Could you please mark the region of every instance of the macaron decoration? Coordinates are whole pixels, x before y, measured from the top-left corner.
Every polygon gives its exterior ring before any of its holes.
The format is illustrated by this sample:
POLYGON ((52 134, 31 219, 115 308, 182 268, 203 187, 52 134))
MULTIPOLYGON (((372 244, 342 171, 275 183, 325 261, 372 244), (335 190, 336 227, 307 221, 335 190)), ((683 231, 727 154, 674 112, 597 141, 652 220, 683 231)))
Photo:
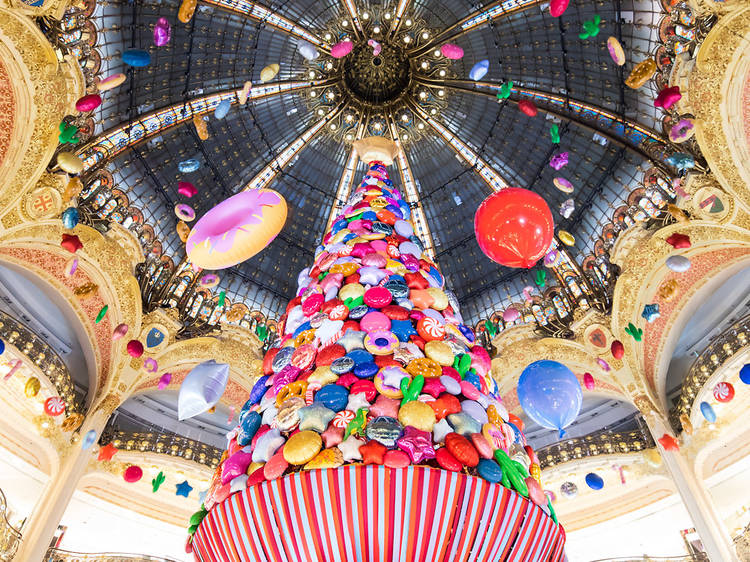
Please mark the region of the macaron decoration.
MULTIPOLYGON (((229 435, 228 449, 205 496, 204 505, 210 511, 236 491, 297 471, 354 464, 378 464, 394 469, 422 464, 447 471, 463 471, 493 483, 499 482, 529 498, 529 491, 525 481, 534 465, 521 430, 513 426, 491 373, 489 353, 475 342, 473 331, 463 324, 456 302, 445 294, 443 277, 414 230, 401 192, 391 181, 383 163, 371 162, 367 173, 315 251, 314 262, 299 274, 297 296, 290 302, 279 323, 279 341, 267 351, 262 364, 262 372, 229 435), (249 478, 246 470, 252 462, 255 469, 249 478)), ((541 508, 550 512, 545 494, 536 494, 541 508)))

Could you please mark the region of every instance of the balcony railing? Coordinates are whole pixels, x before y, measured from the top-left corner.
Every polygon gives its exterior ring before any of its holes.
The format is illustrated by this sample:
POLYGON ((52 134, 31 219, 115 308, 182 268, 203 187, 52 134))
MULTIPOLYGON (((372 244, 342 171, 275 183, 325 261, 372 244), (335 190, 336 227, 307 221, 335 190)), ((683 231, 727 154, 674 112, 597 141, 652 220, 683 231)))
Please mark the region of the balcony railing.
POLYGON ((217 467, 221 459, 222 451, 214 446, 171 433, 145 432, 134 432, 104 429, 100 443, 111 443, 121 451, 130 451, 149 452, 168 455, 199 463, 213 469, 217 467))
POLYGON ((683 428, 678 418, 683 414, 690 415, 695 400, 701 390, 712 376, 722 365, 750 343, 750 314, 741 319, 725 330, 708 345, 698 356, 691 366, 682 384, 679 398, 675 406, 670 412, 670 420, 674 428, 679 431, 683 428))
POLYGON ((641 429, 626 431, 620 431, 604 430, 593 433, 580 438, 574 438, 552 444, 537 451, 542 469, 575 460, 601 455, 624 454, 645 450, 656 446, 653 438, 647 430, 641 429))
POLYGON ((83 553, 73 552, 52 548, 47 551, 44 562, 180 562, 172 558, 135 554, 117 553, 83 553))
POLYGON ((7 505, 6 498, 0 489, 0 559, 2 562, 13 560, 22 538, 21 532, 11 525, 7 518, 7 505))
POLYGON ((76 413, 83 413, 84 408, 82 399, 75 391, 73 380, 66 364, 53 348, 42 338, 20 321, 0 310, 0 339, 14 346, 27 357, 27 360, 37 366, 48 378, 55 387, 58 394, 66 404, 66 416, 76 413))

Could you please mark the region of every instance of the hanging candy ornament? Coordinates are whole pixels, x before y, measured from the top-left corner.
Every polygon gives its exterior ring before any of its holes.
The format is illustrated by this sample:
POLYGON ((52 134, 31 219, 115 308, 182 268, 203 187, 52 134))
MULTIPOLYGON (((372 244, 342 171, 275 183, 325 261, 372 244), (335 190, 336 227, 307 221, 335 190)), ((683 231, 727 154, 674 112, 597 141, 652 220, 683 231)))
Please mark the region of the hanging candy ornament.
POLYGON ((625 81, 625 84, 632 89, 637 89, 643 86, 653 75, 657 69, 656 63, 652 58, 648 58, 636 65, 633 69, 628 77, 625 81))
POLYGON ((143 470, 137 465, 127 467, 123 474, 124 480, 129 483, 133 483, 137 482, 142 479, 143 474, 143 470))
POLYGON ((621 44, 614 36, 610 36, 607 41, 607 46, 610 56, 617 66, 622 66, 625 64, 626 60, 624 51, 621 44))
POLYGON ((501 85, 499 90, 497 94, 497 99, 508 99, 512 93, 513 85, 514 85, 512 81, 507 81, 501 85))
POLYGON ((84 436, 81 443, 82 450, 87 450, 96 442, 97 436, 96 431, 92 429, 87 432, 84 436))
POLYGON ((596 13, 591 20, 587 20, 582 23, 583 31, 578 35, 580 39, 584 40, 595 37, 598 35, 601 29, 601 17, 596 13))
POLYGON ((667 87, 661 90, 654 101, 654 106, 668 110, 682 98, 679 86, 674 86, 670 87, 667 87))
POLYGON ((144 351, 143 345, 140 341, 136 340, 130 340, 127 345, 126 349, 127 349, 128 354, 135 358, 141 357, 144 351))
POLYGON ((478 81, 482 79, 487 73, 489 69, 489 60, 485 59, 476 63, 472 68, 469 74, 470 79, 474 81, 478 81))
POLYGON ((456 60, 461 59, 464 55, 464 50, 460 46, 453 44, 443 44, 440 50, 443 56, 447 58, 452 60, 456 60))
POLYGON ((79 214, 78 210, 74 207, 70 207, 64 210, 61 216, 63 227, 67 229, 72 230, 78 224, 79 220, 79 214))
POLYGON ((24 389, 25 396, 29 398, 33 398, 37 395, 41 388, 40 382, 38 378, 33 376, 28 378, 25 384, 24 389))
POLYGON ((95 319, 95 323, 97 324, 101 322, 103 320, 107 313, 108 309, 108 305, 104 305, 97 315, 95 319))
POLYGON ((585 478, 585 482, 591 489, 596 491, 601 490, 604 486, 604 482, 602 478, 597 474, 592 472, 587 474, 585 478))
POLYGON ((530 117, 534 117, 538 114, 538 110, 536 106, 532 101, 528 100, 520 100, 518 103, 518 108, 521 112, 530 117))
POLYGON ((82 243, 77 235, 72 235, 65 233, 62 236, 61 247, 71 253, 75 253, 83 247, 82 243))
POLYGON ((563 230, 558 230, 557 234, 560 241, 567 246, 575 246, 575 238, 572 234, 567 231, 563 230))
POLYGON ((693 435, 693 426, 691 421, 689 417, 686 413, 683 413, 678 417, 684 431, 689 435, 693 435))
POLYGON ((503 313, 503 320, 509 323, 514 322, 520 318, 520 313, 517 309, 513 307, 508 307, 503 313))
POLYGON ((66 262, 64 272, 67 277, 72 277, 77 270, 78 264, 78 260, 75 256, 66 262))
POLYGON ((315 60, 320 56, 316 48, 310 43, 306 41, 300 41, 298 44, 298 50, 302 57, 309 61, 315 60))
POLYGON ((223 99, 217 106, 214 112, 214 117, 220 120, 225 118, 231 108, 231 103, 230 99, 223 99))
POLYGON ((578 489, 575 483, 567 481, 563 483, 560 487, 560 491, 562 496, 568 499, 572 499, 576 497, 578 493, 578 489))
POLYGON ((78 156, 71 152, 60 152, 57 156, 57 165, 65 172, 72 175, 79 174, 83 169, 83 163, 78 156))
POLYGON ((715 411, 711 405, 707 402, 703 401, 700 404, 700 410, 704 418, 710 423, 715 423, 717 418, 715 411))
POLYGON ((373 55, 374 57, 378 56, 381 52, 382 51, 382 47, 381 43, 374 39, 369 39, 368 41, 368 45, 373 48, 373 55))
POLYGON ((667 258, 666 263, 667 267, 671 270, 676 272, 681 273, 688 271, 691 267, 691 263, 690 259, 685 256, 679 255, 672 255, 667 258))
POLYGON ((192 120, 193 124, 198 136, 202 140, 206 140, 210 137, 206 121, 202 115, 195 115, 192 120))
POLYGON ((613 340, 611 344, 611 353, 614 358, 619 360, 623 358, 625 352, 624 347, 621 341, 617 340, 613 340))
POLYGON ((197 194, 197 189, 192 183, 184 181, 180 181, 178 184, 178 193, 186 197, 191 198, 197 194))
POLYGON ((170 383, 172 379, 172 374, 170 373, 164 373, 160 378, 158 385, 158 389, 161 390, 165 389, 170 383))
POLYGON ((267 82, 273 79, 278 73, 280 69, 279 64, 274 63, 265 67, 261 70, 260 77, 261 82, 267 82))
POLYGON ((161 16, 157 21, 154 27, 153 36, 154 44, 158 47, 166 46, 169 42, 171 37, 171 26, 168 20, 161 16))
POLYGON ((695 133, 695 127, 693 119, 683 117, 669 129, 669 140, 675 143, 682 143, 692 138, 695 133))
POLYGON ((569 3, 569 0, 551 0, 549 4, 550 14, 551 16, 556 18, 562 16, 568 7, 569 3))
POLYGON ((345 40, 335 44, 331 49, 331 57, 338 59, 345 57, 353 50, 354 45, 352 41, 345 40))
POLYGON ((196 171, 201 168, 201 164, 199 160, 193 158, 182 161, 178 163, 178 170, 182 173, 191 173, 196 171))
POLYGON ((564 167, 569 163, 569 152, 565 151, 552 156, 550 159, 549 165, 554 169, 558 171, 564 167))
MULTIPOLYGON (((747 385, 750 385, 750 363, 746 363, 740 370, 739 373, 739 377, 742 382, 747 385)), ((1 349, 0 353, 2 353, 1 349)))
POLYGON ((192 18, 196 9, 197 4, 197 0, 182 0, 182 1, 178 10, 178 19, 183 23, 188 23, 192 18))
POLYGON ((89 94, 82 97, 77 100, 75 106, 77 111, 84 113, 92 111, 101 105, 102 101, 101 97, 97 94, 89 94))
POLYGON ((229 378, 229 365, 224 363, 218 363, 213 360, 209 360, 198 365, 191 370, 181 384, 178 399, 178 419, 182 420, 192 417, 208 410, 217 404, 223 393, 229 378))
POLYGON ((102 79, 97 78, 95 83, 98 91, 101 92, 110 90, 115 88, 119 86, 126 81, 127 77, 124 73, 116 73, 102 79))
POLYGON ((590 391, 594 390, 595 386, 595 380, 591 373, 587 372, 585 372, 583 378, 584 385, 586 389, 590 391))
POLYGON ((574 190, 574 186, 570 181, 563 177, 556 177, 552 180, 555 187, 564 193, 572 193, 574 190))
POLYGON ((141 68, 150 65, 151 61, 151 57, 147 50, 136 49, 129 49, 122 53, 121 57, 124 64, 137 68, 141 68))
POLYGON ((550 137, 553 144, 560 144, 561 140, 560 136, 559 127, 557 124, 553 124, 550 128, 550 137))
POLYGON ((568 219, 573 213, 575 209, 575 204, 573 199, 569 198, 562 203, 560 207, 560 213, 563 218, 568 219))
POLYGON ((113 331, 112 340, 116 341, 120 339, 127 334, 128 330, 128 326, 129 325, 122 323, 117 325, 113 331))
POLYGON ((84 420, 83 414, 77 413, 72 413, 64 419, 61 425, 61 429, 65 432, 71 432, 77 430, 82 424, 84 420))
POLYGON ((239 92, 238 96, 239 104, 244 106, 250 94, 252 87, 252 81, 246 81, 243 86, 243 89, 239 92))
POLYGON ((44 405, 44 410, 47 415, 55 417, 61 415, 65 410, 65 403, 61 398, 57 396, 53 396, 45 400, 44 405))
POLYGON ((665 451, 678 452, 679 450, 679 443, 675 437, 666 433, 656 441, 663 447, 665 451))
POLYGON ((517 389, 520 404, 526 414, 541 426, 551 429, 557 429, 561 438, 564 434, 564 428, 570 425, 575 419, 580 411, 582 400, 582 392, 579 382, 571 370, 563 364, 553 361, 541 360, 530 364, 524 370, 519 379, 517 389))
POLYGON ((520 188, 507 188, 491 195, 485 199, 476 212, 474 220, 474 230, 480 248, 491 260, 508 267, 516 267, 531 268, 548 250, 553 238, 554 224, 551 211, 542 197, 531 191, 520 188))
POLYGON ((716 400, 721 403, 728 403, 734 398, 735 392, 734 388, 732 384, 728 382, 719 382, 714 386, 713 391, 713 395, 716 400))

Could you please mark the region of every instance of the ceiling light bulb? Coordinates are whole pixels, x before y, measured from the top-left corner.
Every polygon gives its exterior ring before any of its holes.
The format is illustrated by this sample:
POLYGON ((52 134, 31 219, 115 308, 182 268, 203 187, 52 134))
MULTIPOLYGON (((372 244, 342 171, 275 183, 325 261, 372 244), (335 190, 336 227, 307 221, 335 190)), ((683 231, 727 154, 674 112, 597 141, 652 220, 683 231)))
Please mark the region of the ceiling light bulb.
POLYGON ((342 26, 344 27, 348 26, 348 22, 347 20, 343 20, 342 22, 342 26))
POLYGON ((314 90, 310 92, 310 97, 316 97, 317 93, 314 90))
POLYGON ((330 70, 334 67, 333 66, 332 62, 328 62, 326 65, 326 69, 329 70, 330 70))
POLYGON ((422 37, 423 39, 427 39, 429 37, 429 33, 426 31, 422 33, 422 37))
POLYGON ((390 20, 391 16, 391 14, 389 13, 385 13, 384 17, 386 20, 390 20))
POLYGON ((404 40, 405 43, 409 43, 411 40, 410 36, 406 35, 403 40, 404 40))
POLYGON ((364 12, 362 15, 362 18, 365 20, 369 19, 369 14, 368 12, 364 12))
POLYGON ((424 69, 428 69, 429 65, 430 64, 426 61, 424 61, 421 63, 421 67, 424 69))
POLYGON ((381 29, 380 26, 376 26, 373 28, 373 32, 376 34, 380 33, 381 29))
POLYGON ((351 122, 353 120, 353 116, 351 115, 347 115, 346 117, 346 121, 349 122, 351 122))
POLYGON ((336 124, 331 122, 330 127, 331 130, 335 130, 336 128, 336 124))
POLYGON ((433 116, 434 115, 437 113, 437 110, 434 108, 432 108, 430 112, 433 116))
POLYGON ((424 129, 424 125, 423 123, 419 123, 417 127, 421 130, 424 129))
POLYGON ((405 115, 402 115, 402 121, 407 122, 408 122, 409 118, 407 114, 403 114, 405 115))
POLYGON ((427 97, 427 92, 423 91, 419 93, 421 99, 426 99, 427 97))
POLYGON ((353 138, 351 134, 347 134, 346 136, 346 140, 352 140, 352 138, 353 138))
POLYGON ((441 90, 438 91, 438 95, 440 96, 444 96, 445 95, 445 91, 441 89, 441 90))
POLYGON ((440 76, 443 77, 447 74, 446 73, 445 70, 440 70, 439 73, 440 76))
POLYGON ((412 25, 412 21, 411 19, 407 19, 406 18, 405 23, 407 26, 411 26, 412 25))
POLYGON ((436 49, 433 53, 434 56, 436 57, 440 57, 441 55, 441 51, 438 49, 436 49))
POLYGON ((330 33, 326 33, 324 37, 326 41, 331 40, 332 36, 330 33))
POLYGON ((376 123, 375 122, 374 127, 376 130, 381 130, 382 126, 380 123, 376 123))
POLYGON ((315 78, 315 73, 314 71, 310 71, 309 74, 310 79, 315 78))
POLYGON ((404 141, 408 139, 408 134, 403 134, 402 136, 402 140, 404 140, 404 141))
POLYGON ((325 113, 323 109, 318 109, 317 113, 319 114, 317 115, 323 115, 325 113))

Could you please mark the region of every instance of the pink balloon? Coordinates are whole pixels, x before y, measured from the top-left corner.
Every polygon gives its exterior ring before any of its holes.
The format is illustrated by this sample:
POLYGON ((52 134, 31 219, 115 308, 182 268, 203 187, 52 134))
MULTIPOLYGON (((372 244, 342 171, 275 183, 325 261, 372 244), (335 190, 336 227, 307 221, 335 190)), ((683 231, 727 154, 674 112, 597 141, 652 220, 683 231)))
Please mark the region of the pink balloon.
POLYGON ((584 386, 585 386, 587 390, 594 390, 595 386, 595 381, 593 377, 590 373, 586 372, 583 377, 584 386))
POLYGON ((352 51, 353 47, 353 42, 349 41, 341 41, 333 46, 331 49, 331 56, 338 59, 346 56, 352 51))
POLYGON ((180 181, 178 184, 178 193, 186 197, 190 198, 197 194, 197 189, 192 183, 184 181, 180 181))
POLYGON ((159 47, 163 46, 169 43, 171 36, 171 27, 168 20, 164 17, 160 17, 157 21, 154 28, 153 36, 154 40, 154 44, 159 47))
POLYGON ((503 312, 503 320, 506 322, 513 322, 520 318, 520 312, 516 308, 510 307, 503 312))
POLYGON ((77 100, 75 106, 77 111, 84 113, 91 111, 95 109, 101 105, 102 101, 101 97, 97 94, 90 94, 82 97, 77 100))
POLYGON ((568 7, 569 3, 569 0, 551 0, 550 5, 550 14, 554 17, 561 17, 568 7))
POLYGON ((123 475, 124 480, 129 483, 134 483, 138 481, 142 478, 143 474, 142 469, 137 465, 133 465, 126 469, 123 475))
POLYGON ((143 344, 137 340, 130 340, 127 345, 127 351, 130 356, 137 358, 143 354, 144 350, 143 344))
POLYGON ((446 44, 441 47, 441 52, 445 57, 449 59, 456 60, 461 59, 464 55, 464 51, 460 46, 453 44, 446 44))

